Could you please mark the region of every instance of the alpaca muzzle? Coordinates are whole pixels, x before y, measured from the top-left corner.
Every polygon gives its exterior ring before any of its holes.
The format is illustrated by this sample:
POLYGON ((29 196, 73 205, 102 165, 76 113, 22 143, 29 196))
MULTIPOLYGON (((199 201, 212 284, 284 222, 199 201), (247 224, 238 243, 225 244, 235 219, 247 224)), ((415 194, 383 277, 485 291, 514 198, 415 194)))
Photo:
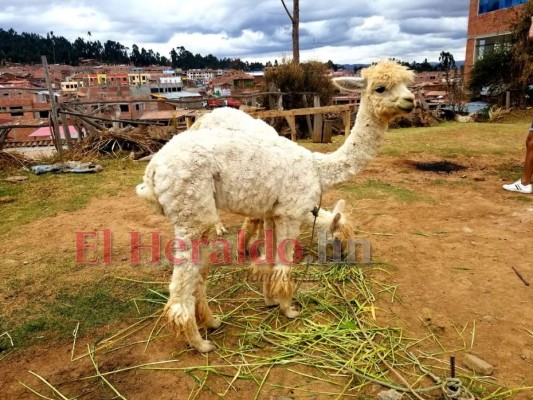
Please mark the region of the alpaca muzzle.
POLYGON ((405 98, 401 100, 398 105, 398 108, 407 113, 411 112, 414 109, 416 105, 415 100, 411 98, 405 98))

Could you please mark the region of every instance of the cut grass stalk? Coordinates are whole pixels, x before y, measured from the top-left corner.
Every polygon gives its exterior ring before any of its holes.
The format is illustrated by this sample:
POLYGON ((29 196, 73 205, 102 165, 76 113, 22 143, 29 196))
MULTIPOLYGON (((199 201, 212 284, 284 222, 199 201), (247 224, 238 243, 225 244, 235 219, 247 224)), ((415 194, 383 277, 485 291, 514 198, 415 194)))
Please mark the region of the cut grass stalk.
POLYGON ((11 347, 14 347, 14 343, 12 338, 8 332, 7 331, 5 332, 1 334, 0 333, 0 338, 5 337, 7 337, 9 339, 11 347))
POLYGON ((120 393, 104 376, 100 374, 99 368, 94 358, 94 348, 92 351, 90 346, 89 344, 87 345, 88 349, 88 353, 91 361, 96 371, 96 376, 102 380, 118 397, 124 400, 126 400, 126 398, 122 395, 120 393))
MULTIPOLYGON (((69 398, 65 396, 57 389, 45 379, 36 373, 32 371, 28 372, 36 377, 52 390, 52 392, 56 395, 62 400, 69 400, 69 398)), ((38 395, 43 398, 48 398, 38 393, 25 384, 21 382, 19 382, 21 385, 33 392, 33 393, 38 395)))
POLYGON ((258 400, 259 398, 259 396, 265 383, 274 364, 271 364, 264 376, 260 384, 255 396, 253 400, 258 400))

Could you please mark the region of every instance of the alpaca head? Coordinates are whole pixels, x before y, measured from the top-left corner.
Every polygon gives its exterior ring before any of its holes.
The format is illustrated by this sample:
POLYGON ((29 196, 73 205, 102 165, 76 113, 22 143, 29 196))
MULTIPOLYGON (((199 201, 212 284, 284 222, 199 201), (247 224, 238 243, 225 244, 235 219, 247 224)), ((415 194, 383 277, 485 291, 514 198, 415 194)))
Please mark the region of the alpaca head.
POLYGON ((387 60, 383 60, 367 68, 362 70, 361 77, 346 77, 333 79, 333 83, 341 89, 350 92, 361 92, 361 104, 365 103, 366 110, 370 112, 384 122, 388 122, 397 116, 410 112, 415 106, 415 96, 407 89, 407 85, 413 82, 414 78, 414 73, 410 70, 394 61, 387 60))
MULTIPOLYGON (((342 255, 344 258, 347 254, 348 240, 356 237, 355 232, 348 218, 343 212, 345 205, 345 201, 341 199, 336 204, 331 214, 331 220, 328 229, 334 240, 340 241, 342 250, 342 255)), ((332 249, 329 245, 326 250, 327 257, 331 258, 333 254, 332 249)))
POLYGON ((354 231, 349 220, 344 212, 345 200, 341 199, 342 200, 338 200, 331 214, 331 221, 328 230, 332 234, 333 238, 337 239, 342 240, 355 237, 354 231))

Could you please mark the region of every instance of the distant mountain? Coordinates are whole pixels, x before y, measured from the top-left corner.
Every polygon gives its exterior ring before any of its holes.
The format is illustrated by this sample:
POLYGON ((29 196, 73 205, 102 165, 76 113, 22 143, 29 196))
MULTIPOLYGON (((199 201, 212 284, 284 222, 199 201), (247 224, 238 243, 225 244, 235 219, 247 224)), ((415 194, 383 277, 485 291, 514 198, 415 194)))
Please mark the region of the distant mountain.
POLYGON ((338 67, 347 70, 354 70, 355 67, 357 67, 357 69, 368 67, 370 64, 339 64, 338 67))

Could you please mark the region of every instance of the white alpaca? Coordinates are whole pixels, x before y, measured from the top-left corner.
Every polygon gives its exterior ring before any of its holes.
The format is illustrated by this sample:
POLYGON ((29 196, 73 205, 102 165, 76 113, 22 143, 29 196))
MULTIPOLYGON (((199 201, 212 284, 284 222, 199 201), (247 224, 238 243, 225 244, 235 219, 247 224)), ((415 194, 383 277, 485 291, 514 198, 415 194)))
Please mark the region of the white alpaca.
MULTIPOLYGON (((222 107, 214 110, 210 113, 205 114, 196 120, 195 123, 188 129, 194 131, 204 129, 226 129, 236 133, 245 135, 252 132, 269 136, 274 138, 279 136, 276 130, 261 119, 256 119, 244 112, 230 107, 222 107)), ((320 207, 316 221, 316 228, 328 230, 331 235, 335 238, 346 239, 350 231, 350 226, 346 224, 346 216, 342 214, 344 207, 344 201, 339 201, 335 207, 334 211, 330 212, 320 207), (334 219, 337 213, 341 215, 334 224, 334 219)), ((249 240, 259 229, 263 225, 261 219, 247 219, 244 224, 243 228, 245 235, 245 249, 249 240)), ((218 236, 228 232, 219 218, 214 226, 218 236)), ((313 218, 308 221, 308 225, 312 226, 316 219, 313 218)), ((266 221, 267 226, 271 225, 270 221, 266 221)))
POLYGON ((202 338, 198 330, 198 323, 215 329, 221 323, 214 318, 207 304, 205 288, 206 266, 192 259, 192 241, 203 237, 218 220, 218 210, 222 209, 248 216, 272 221, 277 249, 273 275, 277 278, 270 283, 269 292, 271 301, 279 303, 281 311, 291 319, 299 314, 292 306, 293 285, 291 281, 291 263, 294 251, 293 241, 298 238, 301 224, 309 220, 309 215, 318 203, 323 192, 335 185, 346 181, 359 172, 376 154, 383 140, 388 122, 396 116, 410 112, 414 106, 414 96, 405 85, 413 81, 413 73, 394 61, 382 61, 362 71, 362 78, 338 78, 335 83, 346 90, 361 91, 361 103, 354 127, 342 146, 331 154, 316 154, 284 138, 251 132, 237 135, 226 129, 205 129, 185 132, 174 137, 155 155, 146 168, 143 189, 140 194, 159 205, 174 227, 175 235, 186 243, 174 255, 184 261, 180 265, 175 265, 170 285, 170 296, 165 308, 169 322, 178 334, 183 333, 191 345, 201 352, 212 351, 216 346, 202 338))

